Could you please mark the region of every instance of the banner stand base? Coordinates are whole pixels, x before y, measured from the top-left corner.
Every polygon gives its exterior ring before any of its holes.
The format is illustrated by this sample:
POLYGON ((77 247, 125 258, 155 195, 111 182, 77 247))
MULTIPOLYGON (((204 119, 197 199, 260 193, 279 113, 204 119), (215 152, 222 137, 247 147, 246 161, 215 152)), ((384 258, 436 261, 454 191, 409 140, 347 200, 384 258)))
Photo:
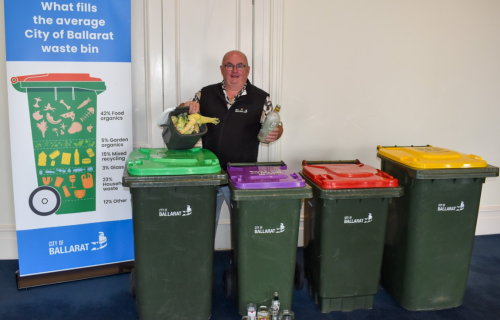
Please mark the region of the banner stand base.
POLYGON ((88 279, 98 277, 119 274, 131 272, 131 271, 134 266, 134 261, 127 261, 118 263, 70 270, 49 273, 22 277, 19 274, 19 270, 16 271, 16 281, 18 289, 24 289, 39 286, 67 282, 71 281, 88 279))

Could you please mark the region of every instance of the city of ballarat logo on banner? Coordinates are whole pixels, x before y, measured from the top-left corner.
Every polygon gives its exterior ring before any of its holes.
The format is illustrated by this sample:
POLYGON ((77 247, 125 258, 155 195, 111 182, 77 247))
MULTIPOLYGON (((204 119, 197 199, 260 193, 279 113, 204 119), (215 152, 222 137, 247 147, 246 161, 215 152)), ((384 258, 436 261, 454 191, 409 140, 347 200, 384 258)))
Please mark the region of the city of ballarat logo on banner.
POLYGON ((97 241, 92 241, 85 243, 78 243, 74 244, 66 245, 64 240, 54 241, 49 242, 49 254, 54 255, 72 253, 92 251, 95 251, 103 249, 108 246, 107 239, 103 231, 98 233, 97 241))

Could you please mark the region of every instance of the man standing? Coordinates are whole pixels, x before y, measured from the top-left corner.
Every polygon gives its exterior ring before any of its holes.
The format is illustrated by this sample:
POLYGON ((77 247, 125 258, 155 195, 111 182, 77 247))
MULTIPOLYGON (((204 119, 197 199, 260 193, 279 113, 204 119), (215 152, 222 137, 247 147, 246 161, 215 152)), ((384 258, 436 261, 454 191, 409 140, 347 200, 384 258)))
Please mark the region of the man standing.
MULTIPOLYGON (((201 89, 192 100, 185 102, 183 106, 190 106, 189 113, 200 113, 204 116, 219 118, 220 122, 218 125, 208 124, 208 131, 202 138, 203 148, 210 150, 218 157, 222 168, 226 169, 228 162, 257 162, 259 142, 257 136, 266 114, 273 110, 269 94, 251 84, 248 80, 250 69, 246 55, 239 51, 230 51, 224 55, 220 69, 223 79, 222 83, 213 84, 201 89)), ((221 208, 224 198, 230 206, 230 197, 229 186, 220 186, 217 197, 216 228, 217 226, 221 208)), ((282 134, 283 130, 281 124, 266 136, 268 143, 278 140, 282 134)))

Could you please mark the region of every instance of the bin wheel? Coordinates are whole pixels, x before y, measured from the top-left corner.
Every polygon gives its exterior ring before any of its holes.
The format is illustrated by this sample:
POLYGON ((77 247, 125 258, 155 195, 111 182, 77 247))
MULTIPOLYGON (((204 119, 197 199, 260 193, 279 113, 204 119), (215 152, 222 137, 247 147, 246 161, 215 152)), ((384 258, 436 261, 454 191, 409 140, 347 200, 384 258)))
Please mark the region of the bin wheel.
POLYGON ((29 205, 31 210, 36 214, 42 216, 47 216, 52 214, 58 210, 61 204, 61 198, 59 192, 55 189, 49 186, 43 186, 35 189, 31 194, 29 198, 29 205))
POLYGON ((132 268, 130 275, 130 290, 132 297, 136 298, 136 290, 135 273, 135 268, 132 268))
POLYGON ((225 269, 223 275, 223 282, 224 290, 226 297, 230 297, 232 295, 233 287, 232 270, 230 269, 225 269))
POLYGON ((294 281, 294 285, 297 290, 302 290, 304 283, 304 272, 303 268, 301 264, 297 262, 296 264, 294 281))

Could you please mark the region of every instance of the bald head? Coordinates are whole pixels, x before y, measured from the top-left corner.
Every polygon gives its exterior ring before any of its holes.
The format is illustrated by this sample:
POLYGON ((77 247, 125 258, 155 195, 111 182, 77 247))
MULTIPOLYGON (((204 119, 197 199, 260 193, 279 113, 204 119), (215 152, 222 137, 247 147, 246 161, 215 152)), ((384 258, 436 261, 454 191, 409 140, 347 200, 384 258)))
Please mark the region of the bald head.
POLYGON ((246 56, 243 52, 237 50, 233 50, 228 52, 224 55, 222 62, 223 65, 226 64, 227 59, 232 56, 236 56, 241 58, 245 65, 248 65, 248 60, 246 56))
POLYGON ((250 69, 246 55, 239 51, 234 50, 225 54, 222 61, 222 65, 220 66, 220 70, 223 77, 226 88, 226 90, 231 91, 235 91, 237 92, 241 90, 247 81, 249 75, 250 69), (225 66, 228 66, 232 69, 229 69, 225 66))

